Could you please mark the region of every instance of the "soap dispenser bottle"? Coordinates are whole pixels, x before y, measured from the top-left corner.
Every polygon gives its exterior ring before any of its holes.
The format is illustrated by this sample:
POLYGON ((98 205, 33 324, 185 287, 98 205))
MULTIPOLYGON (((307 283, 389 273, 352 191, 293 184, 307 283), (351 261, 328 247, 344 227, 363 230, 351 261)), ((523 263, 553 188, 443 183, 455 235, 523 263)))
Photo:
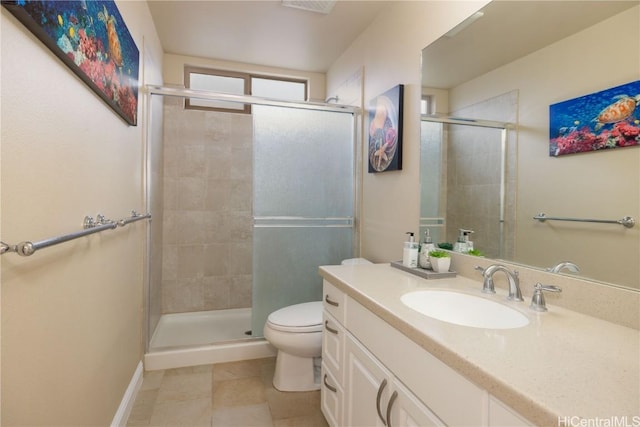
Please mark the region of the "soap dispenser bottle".
POLYGON ((431 268, 431 264, 429 258, 429 252, 436 250, 435 246, 430 235, 429 229, 426 229, 423 241, 420 246, 419 253, 419 258, 418 263, 419 267, 424 268, 431 268))
POLYGON ((454 245, 453 250, 457 252, 464 253, 468 252, 469 250, 473 249, 473 243, 469 241, 469 235, 474 231, 465 229, 459 229, 458 241, 454 245))
POLYGON ((415 242, 414 233, 412 232, 407 232, 409 239, 404 243, 403 254, 403 265, 407 267, 414 268, 418 267, 418 251, 419 247, 417 242, 415 242))

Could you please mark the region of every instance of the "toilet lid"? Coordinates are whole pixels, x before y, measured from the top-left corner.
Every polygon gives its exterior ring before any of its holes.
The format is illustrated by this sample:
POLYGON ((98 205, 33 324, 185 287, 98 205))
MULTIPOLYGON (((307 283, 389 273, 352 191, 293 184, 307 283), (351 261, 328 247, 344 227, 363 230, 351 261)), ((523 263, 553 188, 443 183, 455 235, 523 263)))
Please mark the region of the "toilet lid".
POLYGON ((282 308, 272 313, 268 317, 268 321, 274 329, 285 331, 311 332, 320 331, 322 328, 322 301, 309 302, 293 305, 282 308))

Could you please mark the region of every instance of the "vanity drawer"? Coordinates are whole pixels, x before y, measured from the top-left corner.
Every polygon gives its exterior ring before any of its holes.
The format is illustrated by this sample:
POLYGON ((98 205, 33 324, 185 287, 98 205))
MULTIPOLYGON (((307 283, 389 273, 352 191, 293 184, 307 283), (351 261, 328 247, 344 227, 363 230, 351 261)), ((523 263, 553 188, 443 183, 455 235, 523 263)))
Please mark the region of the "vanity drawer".
POLYGON ((332 315, 339 323, 344 324, 346 300, 346 294, 325 280, 323 282, 323 306, 324 310, 332 315))
POLYGON ((322 338, 322 360, 328 367, 335 377, 339 384, 343 384, 344 379, 343 375, 345 335, 345 328, 332 316, 327 311, 323 311, 323 322, 324 324, 322 338))
POLYGON ((343 390, 336 380, 331 371, 323 360, 321 374, 321 410, 330 427, 338 427, 342 426, 342 412, 343 390))

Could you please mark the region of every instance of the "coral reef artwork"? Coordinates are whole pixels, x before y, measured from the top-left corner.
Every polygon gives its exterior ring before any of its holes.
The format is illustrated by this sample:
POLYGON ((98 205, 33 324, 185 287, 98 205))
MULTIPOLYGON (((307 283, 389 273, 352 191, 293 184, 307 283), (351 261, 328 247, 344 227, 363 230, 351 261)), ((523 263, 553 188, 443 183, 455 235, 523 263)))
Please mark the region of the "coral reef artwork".
POLYGON ((550 139, 549 152, 550 156, 559 156, 569 154, 640 145, 640 80, 555 104, 550 106, 550 139))
POLYGON ((113 0, 2 0, 2 4, 116 112, 130 125, 137 125, 138 94, 139 52, 116 5, 113 0))

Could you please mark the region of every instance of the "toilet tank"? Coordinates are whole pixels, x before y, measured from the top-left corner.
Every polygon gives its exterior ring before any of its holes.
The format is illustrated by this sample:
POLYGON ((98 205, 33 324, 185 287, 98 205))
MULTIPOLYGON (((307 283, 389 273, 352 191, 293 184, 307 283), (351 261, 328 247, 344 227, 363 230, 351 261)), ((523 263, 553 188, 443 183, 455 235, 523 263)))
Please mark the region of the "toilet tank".
POLYGON ((371 262, 366 259, 362 258, 353 258, 349 259, 346 259, 341 262, 341 265, 346 265, 365 264, 371 264, 371 262))

